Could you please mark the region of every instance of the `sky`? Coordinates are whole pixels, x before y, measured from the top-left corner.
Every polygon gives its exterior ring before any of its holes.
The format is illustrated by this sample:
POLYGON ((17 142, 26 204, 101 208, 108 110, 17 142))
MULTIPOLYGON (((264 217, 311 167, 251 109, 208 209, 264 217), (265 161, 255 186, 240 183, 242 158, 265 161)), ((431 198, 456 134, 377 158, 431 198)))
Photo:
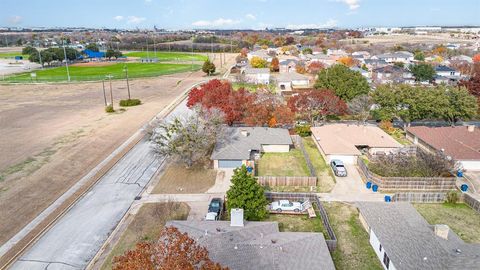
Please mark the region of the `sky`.
POLYGON ((15 27, 101 27, 127 29, 156 27, 166 29, 259 29, 280 27, 295 28, 318 28, 331 27, 348 28, 386 26, 415 26, 436 25, 447 26, 470 25, 480 25, 480 0, 234 0, 84 0, 80 1, 62 0, 0 0, 0 26, 15 27))

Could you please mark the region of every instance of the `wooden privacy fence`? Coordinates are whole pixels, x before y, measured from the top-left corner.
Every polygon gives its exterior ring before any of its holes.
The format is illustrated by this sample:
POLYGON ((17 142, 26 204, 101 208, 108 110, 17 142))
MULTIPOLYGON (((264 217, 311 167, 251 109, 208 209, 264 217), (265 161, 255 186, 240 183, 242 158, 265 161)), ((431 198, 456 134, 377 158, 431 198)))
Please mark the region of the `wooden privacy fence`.
POLYGON ((317 175, 314 167, 312 164, 309 156, 305 149, 302 138, 298 135, 291 135, 292 140, 294 143, 295 147, 300 149, 305 159, 307 166, 309 170, 310 176, 312 176, 312 177, 317 175))
POLYGON ((445 201, 446 197, 446 192, 405 192, 403 193, 395 193, 392 197, 392 201, 397 202, 409 202, 430 203, 441 203, 445 201))
POLYGON ((473 209, 477 212, 480 213, 480 201, 479 201, 467 193, 463 193, 463 201, 467 204, 473 209))
POLYGON ((316 186, 317 184, 317 177, 313 177, 293 176, 258 176, 260 177, 256 177, 259 184, 263 186, 316 186))
POLYGON ((337 244, 337 239, 333 229, 330 224, 329 219, 327 213, 318 197, 313 193, 297 193, 275 192, 265 192, 266 198, 270 201, 283 200, 281 199, 292 200, 305 200, 307 199, 316 204, 318 209, 316 209, 317 214, 321 217, 323 226, 326 229, 327 235, 325 235, 327 245, 329 249, 330 253, 332 253, 335 251, 337 244))
POLYGON ((367 166, 361 158, 357 158, 357 164, 360 169, 360 171, 366 179, 367 181, 371 182, 379 187, 379 189, 386 191, 390 190, 391 191, 447 191, 455 188, 456 178, 454 177, 384 177, 377 175, 369 170, 367 166))

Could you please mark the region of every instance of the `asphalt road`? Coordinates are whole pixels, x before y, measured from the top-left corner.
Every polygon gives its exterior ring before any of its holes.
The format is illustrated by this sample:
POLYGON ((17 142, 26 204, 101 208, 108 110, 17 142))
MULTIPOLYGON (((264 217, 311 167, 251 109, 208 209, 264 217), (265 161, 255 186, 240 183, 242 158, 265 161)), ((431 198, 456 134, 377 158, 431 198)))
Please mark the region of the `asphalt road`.
MULTIPOLYGON (((151 145, 146 137, 129 152, 82 198, 10 268, 13 269, 43 270, 66 269, 84 269, 92 259, 134 201, 135 197, 141 193, 142 189, 146 186, 160 166, 164 159, 155 155, 151 150, 151 145)), ((184 116, 189 114, 184 101, 167 116, 167 120, 177 116, 184 116)))

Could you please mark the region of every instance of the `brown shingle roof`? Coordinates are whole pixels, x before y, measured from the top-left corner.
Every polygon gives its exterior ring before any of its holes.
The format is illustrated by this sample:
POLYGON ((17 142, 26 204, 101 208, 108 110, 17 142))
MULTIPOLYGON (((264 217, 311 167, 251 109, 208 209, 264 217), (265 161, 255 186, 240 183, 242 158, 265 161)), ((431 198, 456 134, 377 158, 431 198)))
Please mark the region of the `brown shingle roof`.
POLYGON ((407 128, 407 132, 411 133, 430 146, 438 150, 444 149, 444 153, 456 160, 480 160, 480 130, 477 126, 472 132, 468 131, 468 128, 464 126, 448 127, 435 127, 417 126, 407 128))

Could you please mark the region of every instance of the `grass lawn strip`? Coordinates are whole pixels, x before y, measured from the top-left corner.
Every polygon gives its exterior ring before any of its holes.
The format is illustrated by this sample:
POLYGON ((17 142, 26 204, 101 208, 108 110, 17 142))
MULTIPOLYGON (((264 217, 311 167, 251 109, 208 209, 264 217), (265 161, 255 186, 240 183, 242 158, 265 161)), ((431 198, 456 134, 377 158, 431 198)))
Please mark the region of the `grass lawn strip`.
POLYGON ((154 188, 152 192, 154 194, 168 194, 181 193, 185 194, 200 193, 204 193, 215 184, 216 175, 216 171, 212 169, 206 169, 202 167, 185 168, 185 166, 176 164, 170 164, 166 169, 164 173, 160 175, 160 179, 158 183, 154 188))
POLYGON ((297 149, 293 149, 286 153, 264 153, 260 159, 257 167, 259 176, 309 176, 309 171, 304 157, 301 151, 297 149))
MULTIPOLYGON (((102 66, 70 66, 69 68, 70 76, 72 81, 92 81, 105 79, 105 75, 112 75, 114 79, 125 79, 124 65, 128 67, 129 78, 151 77, 190 71, 192 70, 192 65, 188 64, 153 63, 117 63, 117 64, 102 66)), ((36 75, 36 81, 43 82, 67 81, 67 76, 66 69, 63 65, 62 67, 48 68, 35 71, 36 75)), ((32 82, 30 72, 26 72, 7 77, 5 81, 18 82, 32 82)), ((198 65, 193 65, 193 70, 197 70, 201 67, 198 65)))
POLYGON ((186 220, 189 212, 189 207, 186 203, 170 202, 158 203, 144 204, 140 209, 120 239, 106 259, 101 268, 103 270, 112 269, 112 261, 114 257, 124 254, 124 252, 133 248, 138 241, 150 241, 156 239, 159 235, 165 224, 169 220, 186 220))
POLYGON ((271 221, 269 222, 275 221, 279 223, 279 230, 282 232, 320 232, 324 234, 325 238, 328 238, 328 234, 327 234, 325 229, 324 229, 322 221, 320 217, 313 218, 309 218, 308 215, 298 215, 276 214, 270 214, 268 218, 263 221, 271 221))
POLYGON ((467 205, 462 203, 454 204, 442 203, 444 204, 413 204, 416 209, 427 221, 430 225, 441 224, 446 224, 463 240, 468 243, 480 243, 480 214, 475 211, 467 205))
POLYGON ((161 61, 173 61, 177 60, 184 61, 204 61, 208 59, 208 57, 204 55, 200 54, 196 54, 176 52, 158 52, 151 51, 147 53, 146 51, 135 51, 133 52, 128 52, 124 54, 125 56, 129 57, 148 58, 146 57, 154 58, 158 58, 160 62, 161 61))
POLYGON ((22 56, 23 58, 23 60, 28 60, 29 56, 30 55, 25 55, 20 52, 0 52, 0 59, 8 58, 12 58, 12 59, 16 56, 22 56))
POLYGON ((325 161, 312 139, 313 138, 302 138, 305 149, 310 158, 312 164, 316 171, 318 180, 317 185, 317 192, 330 192, 335 185, 335 179, 333 175, 332 171, 329 166, 325 161))
POLYGON ((337 202, 325 203, 323 205, 327 212, 330 222, 337 237, 337 248, 332 256, 336 269, 341 270, 345 269, 346 270, 354 269, 359 270, 381 270, 383 269, 378 258, 375 253, 369 242, 369 236, 361 224, 358 215, 357 209, 353 206, 337 202))

